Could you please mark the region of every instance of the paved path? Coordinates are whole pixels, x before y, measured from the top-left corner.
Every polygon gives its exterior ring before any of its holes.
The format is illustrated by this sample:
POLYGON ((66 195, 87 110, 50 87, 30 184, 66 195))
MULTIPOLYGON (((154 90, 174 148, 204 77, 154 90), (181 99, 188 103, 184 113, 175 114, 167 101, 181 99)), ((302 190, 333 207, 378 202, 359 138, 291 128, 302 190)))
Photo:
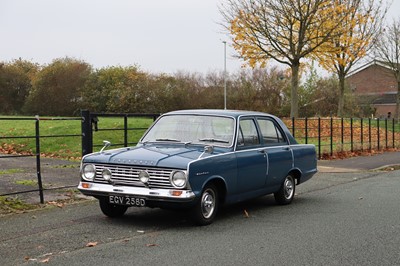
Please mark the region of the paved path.
POLYGON ((400 151, 395 152, 387 152, 379 154, 368 156, 363 156, 355 157, 339 160, 322 160, 318 161, 318 167, 320 172, 348 172, 373 170, 387 166, 400 165, 400 151))
MULTIPOLYGON (((71 189, 75 189, 75 188, 79 182, 79 162, 74 162, 57 159, 41 158, 41 175, 43 187, 48 190, 44 190, 44 199, 46 202, 58 200, 65 200, 71 198, 71 189), (62 189, 56 189, 60 187, 65 187, 62 189)), ((35 157, 11 157, 9 158, 0 158, 0 195, 16 192, 34 190, 38 189, 37 181, 38 177, 35 157)), ((31 192, 8 196, 9 197, 17 198, 25 202, 34 204, 40 202, 39 191, 31 192)))

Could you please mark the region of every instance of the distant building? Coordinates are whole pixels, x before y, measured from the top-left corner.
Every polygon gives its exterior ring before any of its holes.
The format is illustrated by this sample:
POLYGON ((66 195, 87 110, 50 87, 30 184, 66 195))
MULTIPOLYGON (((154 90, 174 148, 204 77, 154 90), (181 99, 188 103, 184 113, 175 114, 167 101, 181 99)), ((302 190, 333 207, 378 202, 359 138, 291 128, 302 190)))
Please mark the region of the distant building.
POLYGON ((348 84, 353 92, 359 97, 360 101, 363 105, 369 105, 375 109, 375 116, 383 118, 391 117, 395 114, 397 90, 397 82, 389 65, 384 62, 374 60, 349 73, 346 78, 348 84))

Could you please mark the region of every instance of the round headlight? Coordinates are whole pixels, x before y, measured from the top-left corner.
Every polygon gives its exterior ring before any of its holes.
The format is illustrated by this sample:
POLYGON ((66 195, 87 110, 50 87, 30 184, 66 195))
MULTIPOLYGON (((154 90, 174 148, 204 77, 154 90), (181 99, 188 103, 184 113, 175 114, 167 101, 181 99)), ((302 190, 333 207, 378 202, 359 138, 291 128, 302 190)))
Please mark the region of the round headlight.
POLYGON ((175 171, 171 174, 171 178, 170 178, 172 185, 178 188, 182 188, 186 186, 187 179, 186 174, 185 172, 181 171, 175 171))
POLYGON ((81 176, 84 180, 91 181, 95 178, 96 173, 96 169, 94 165, 92 164, 87 164, 83 165, 81 176))
POLYGON ((111 171, 107 168, 105 168, 104 170, 103 168, 102 175, 103 179, 107 181, 110 181, 112 177, 112 175, 111 171))
POLYGON ((139 173, 139 179, 142 183, 147 184, 149 181, 150 177, 147 171, 141 170, 139 173))

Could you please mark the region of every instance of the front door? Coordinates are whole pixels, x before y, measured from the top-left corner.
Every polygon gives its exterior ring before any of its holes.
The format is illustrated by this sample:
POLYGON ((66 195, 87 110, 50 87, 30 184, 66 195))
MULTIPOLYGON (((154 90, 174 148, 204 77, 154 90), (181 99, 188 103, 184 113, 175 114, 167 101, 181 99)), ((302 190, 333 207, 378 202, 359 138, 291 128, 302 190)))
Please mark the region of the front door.
POLYGON ((237 159, 237 167, 238 189, 240 193, 244 193, 261 189, 265 187, 267 175, 267 155, 260 150, 261 145, 260 140, 254 119, 247 118, 240 120, 236 153, 237 159))

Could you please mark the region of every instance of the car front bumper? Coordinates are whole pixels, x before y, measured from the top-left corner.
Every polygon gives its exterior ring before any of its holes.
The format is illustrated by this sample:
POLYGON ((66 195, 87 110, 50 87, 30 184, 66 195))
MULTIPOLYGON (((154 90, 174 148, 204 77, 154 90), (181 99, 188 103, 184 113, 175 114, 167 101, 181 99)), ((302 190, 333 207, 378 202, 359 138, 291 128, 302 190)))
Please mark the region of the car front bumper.
POLYGON ((120 195, 125 196, 140 197, 152 201, 182 202, 189 202, 195 200, 195 194, 190 190, 166 189, 154 189, 139 187, 119 186, 115 186, 108 184, 103 184, 88 182, 80 181, 78 188, 84 195, 98 197, 102 197, 112 195, 120 195))

